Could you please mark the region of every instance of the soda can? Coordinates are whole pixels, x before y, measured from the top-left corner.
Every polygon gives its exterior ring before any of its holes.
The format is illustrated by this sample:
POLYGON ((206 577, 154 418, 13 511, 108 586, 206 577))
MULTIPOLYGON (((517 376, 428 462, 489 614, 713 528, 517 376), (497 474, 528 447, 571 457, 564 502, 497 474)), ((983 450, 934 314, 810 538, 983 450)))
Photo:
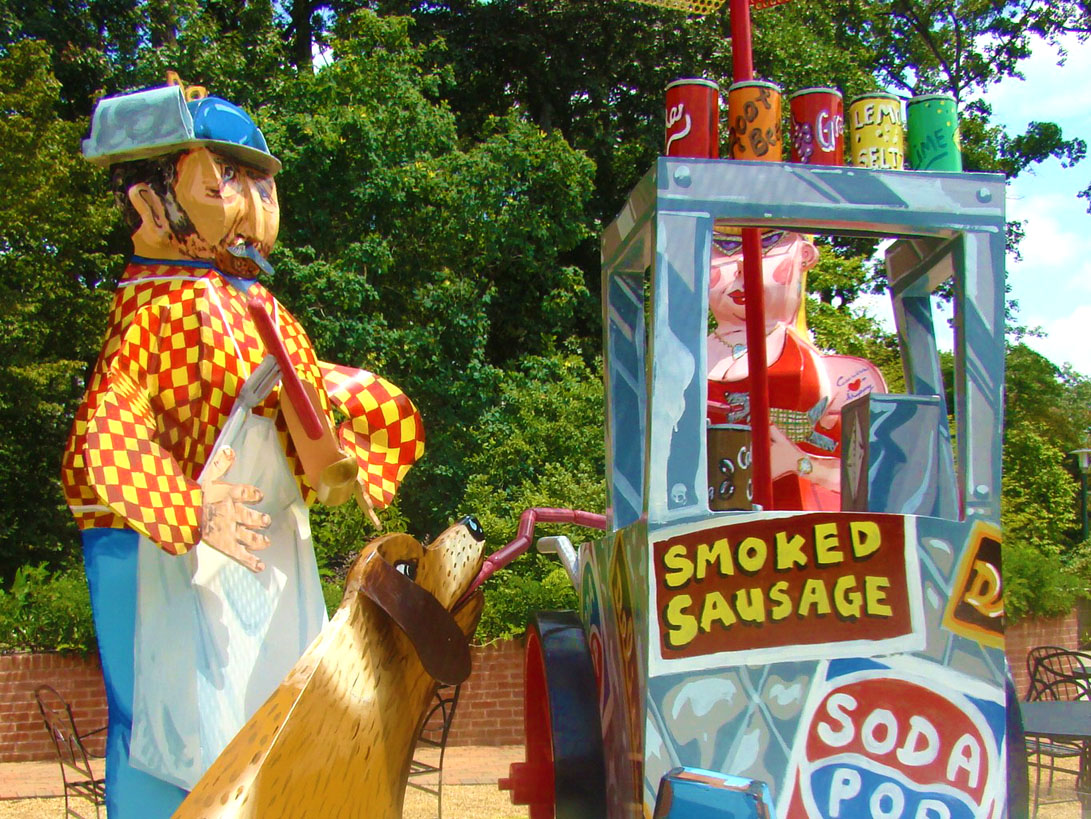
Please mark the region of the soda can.
POLYGON ((872 93, 855 97, 850 101, 848 112, 850 131, 849 164, 858 167, 878 169, 904 169, 905 130, 901 99, 894 94, 882 93, 872 93))
POLYGON ((768 161, 783 161, 781 114, 781 91, 777 85, 763 81, 744 81, 732 84, 728 89, 729 146, 730 156, 734 159, 768 161))
POLYGON ((912 97, 907 104, 908 159, 911 168, 921 170, 961 172, 962 166, 957 109, 954 97, 946 94, 932 94, 912 97))
POLYGON ((791 162, 819 165, 839 166, 844 164, 844 131, 843 100, 840 92, 831 88, 805 88, 789 96, 792 135, 791 162))
POLYGON ((672 82, 666 86, 666 138, 665 155, 670 156, 696 158, 719 158, 719 87, 717 83, 708 79, 686 78, 672 82))

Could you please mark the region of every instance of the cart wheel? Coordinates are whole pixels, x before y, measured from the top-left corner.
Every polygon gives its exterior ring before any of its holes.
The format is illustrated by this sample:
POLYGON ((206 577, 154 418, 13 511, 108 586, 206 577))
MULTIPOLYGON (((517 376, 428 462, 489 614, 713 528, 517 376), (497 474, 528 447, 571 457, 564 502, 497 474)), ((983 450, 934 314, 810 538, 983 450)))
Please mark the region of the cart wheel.
POLYGON ((576 612, 538 612, 529 624, 525 652, 524 716, 526 739, 526 761, 511 764, 508 778, 499 780, 499 788, 511 791, 512 803, 528 805, 531 819, 600 819, 606 815, 605 769, 596 683, 585 634, 576 612))

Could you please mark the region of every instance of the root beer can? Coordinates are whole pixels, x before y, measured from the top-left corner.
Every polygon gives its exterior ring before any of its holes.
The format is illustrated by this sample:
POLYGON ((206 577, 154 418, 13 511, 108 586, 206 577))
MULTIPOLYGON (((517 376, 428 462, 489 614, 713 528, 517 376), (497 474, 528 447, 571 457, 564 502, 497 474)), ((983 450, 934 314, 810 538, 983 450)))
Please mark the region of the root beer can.
POLYGON ((687 78, 671 82, 666 89, 666 132, 665 155, 670 156, 696 158, 719 158, 719 85, 713 81, 705 79, 687 78))
POLYGON ((905 130, 901 99, 896 95, 884 93, 872 93, 855 97, 850 101, 848 112, 850 131, 849 164, 858 167, 878 169, 904 169, 905 130))
POLYGON ((732 159, 768 161, 783 161, 781 117, 781 91, 777 85, 763 81, 742 81, 730 86, 728 92, 728 114, 730 126, 729 151, 732 159))
POLYGON ((791 162, 819 165, 839 166, 844 164, 844 132, 843 100, 840 92, 831 88, 805 88, 789 96, 792 135, 791 162))
POLYGON ((946 94, 933 94, 912 97, 907 104, 907 125, 908 159, 911 168, 919 170, 946 171, 961 171, 962 167, 957 110, 954 97, 946 94))

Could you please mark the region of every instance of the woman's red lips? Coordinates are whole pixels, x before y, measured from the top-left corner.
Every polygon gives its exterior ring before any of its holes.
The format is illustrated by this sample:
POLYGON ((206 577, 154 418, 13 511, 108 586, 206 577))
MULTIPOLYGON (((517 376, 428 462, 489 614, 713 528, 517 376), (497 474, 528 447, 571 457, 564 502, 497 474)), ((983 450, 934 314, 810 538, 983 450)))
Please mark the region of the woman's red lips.
POLYGON ((745 294, 743 290, 735 290, 728 294, 728 297, 737 305, 745 305, 745 294))

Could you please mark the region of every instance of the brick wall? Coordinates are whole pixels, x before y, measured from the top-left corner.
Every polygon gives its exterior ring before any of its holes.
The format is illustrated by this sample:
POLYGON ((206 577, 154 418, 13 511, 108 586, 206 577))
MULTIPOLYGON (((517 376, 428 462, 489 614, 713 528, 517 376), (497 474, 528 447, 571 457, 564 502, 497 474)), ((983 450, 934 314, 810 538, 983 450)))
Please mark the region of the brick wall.
MULTIPOLYGON (((0 656, 0 762, 52 758, 53 752, 33 699, 34 688, 43 682, 53 685, 72 704, 80 729, 88 730, 106 723, 105 698, 97 656, 12 654, 0 656)), ((473 648, 473 673, 464 685, 449 739, 451 745, 503 745, 522 744, 523 647, 521 641, 509 641, 473 648)), ((1017 691, 1021 695, 1027 688, 1026 652, 1035 645, 1055 645, 1074 648, 1079 644, 1076 612, 1064 617, 1049 619, 1026 619, 1008 628, 1006 649, 1017 691)))
POLYGON ((523 720, 523 645, 521 641, 506 641, 475 648, 473 655, 473 672, 463 686, 449 737, 449 745, 505 745, 522 744, 524 739, 523 720))
MULTIPOLYGON (((34 692, 38 685, 45 683, 52 685, 72 706, 77 725, 82 733, 106 725, 107 709, 101 671, 96 654, 86 659, 79 655, 45 654, 0 654, 0 762, 24 761, 55 758, 55 753, 34 699, 34 692)), ((102 753, 105 737, 103 733, 87 743, 90 750, 102 753)))
POLYGON ((1068 615, 1056 618, 1026 618, 1006 628, 1006 653, 1011 670, 1016 691, 1021 699, 1028 688, 1029 679, 1026 664, 1026 656, 1031 647, 1047 645, 1076 649, 1079 644, 1078 614, 1074 611, 1068 615))
MULTIPOLYGON (((43 682, 52 685, 72 704, 75 717, 81 732, 107 724, 107 710, 100 666, 96 654, 85 659, 78 655, 44 654, 0 654, 0 762, 53 759, 54 751, 44 727, 33 696, 35 688, 43 682)), ((449 741, 452 745, 498 745, 523 744, 522 703, 522 643, 511 641, 473 648, 473 673, 463 686, 449 741)), ((101 752, 101 745, 92 748, 101 752)))

